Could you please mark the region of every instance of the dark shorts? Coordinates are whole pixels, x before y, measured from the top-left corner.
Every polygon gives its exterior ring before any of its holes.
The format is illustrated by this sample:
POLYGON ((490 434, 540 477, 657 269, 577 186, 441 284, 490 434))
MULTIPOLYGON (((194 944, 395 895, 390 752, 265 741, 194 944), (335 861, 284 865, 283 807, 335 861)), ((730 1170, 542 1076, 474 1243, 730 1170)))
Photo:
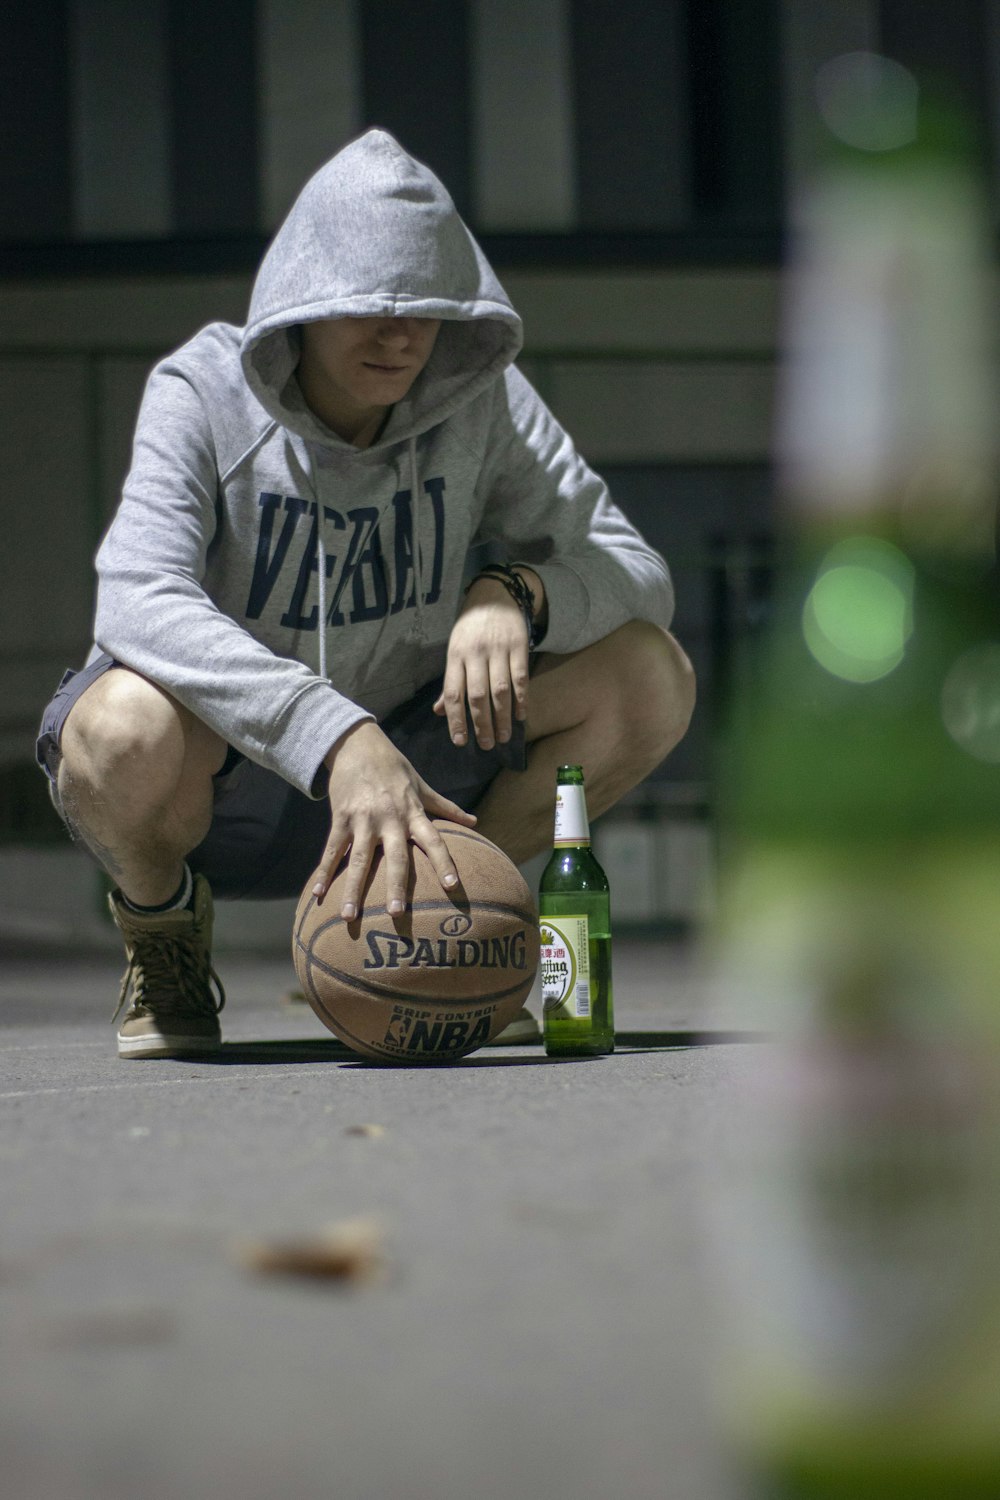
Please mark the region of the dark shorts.
MULTIPOLYGON (((192 871, 206 875, 217 899, 271 899, 297 896, 319 860, 329 831, 329 807, 325 799, 312 800, 280 777, 231 749, 214 782, 214 813, 209 835, 187 858, 192 871)), ((524 770, 527 754, 523 723, 515 723, 512 741, 485 752, 474 743, 456 748, 448 734, 447 721, 431 712, 441 688, 440 678, 422 688, 381 722, 382 729, 432 788, 471 812, 501 768, 524 770)), ((49 777, 55 805, 62 815, 56 790, 62 728, 73 704, 94 681, 118 663, 103 655, 80 671, 67 671, 43 715, 36 751, 37 759, 49 777)))

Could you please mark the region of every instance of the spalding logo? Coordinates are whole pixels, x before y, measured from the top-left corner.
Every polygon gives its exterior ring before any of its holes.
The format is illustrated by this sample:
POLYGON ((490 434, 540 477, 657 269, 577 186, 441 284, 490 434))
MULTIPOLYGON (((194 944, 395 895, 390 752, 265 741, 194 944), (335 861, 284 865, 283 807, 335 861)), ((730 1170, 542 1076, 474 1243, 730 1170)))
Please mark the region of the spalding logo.
POLYGON ((458 912, 442 920, 439 926, 439 931, 446 936, 460 936, 466 933, 472 926, 472 917, 465 913, 458 912))
POLYGON ((491 1022, 496 1006, 482 1007, 472 1011, 464 1018, 445 1020, 435 1017, 429 1012, 397 1004, 390 1018, 382 1045, 385 1050, 401 1055, 419 1055, 461 1053, 472 1050, 488 1041, 491 1022))
POLYGON ((363 964, 364 970, 410 968, 495 968, 524 970, 527 964, 526 943, 526 930, 522 928, 514 933, 480 939, 460 937, 453 941, 446 937, 435 940, 424 937, 415 940, 393 931, 368 930, 366 936, 369 953, 363 964))

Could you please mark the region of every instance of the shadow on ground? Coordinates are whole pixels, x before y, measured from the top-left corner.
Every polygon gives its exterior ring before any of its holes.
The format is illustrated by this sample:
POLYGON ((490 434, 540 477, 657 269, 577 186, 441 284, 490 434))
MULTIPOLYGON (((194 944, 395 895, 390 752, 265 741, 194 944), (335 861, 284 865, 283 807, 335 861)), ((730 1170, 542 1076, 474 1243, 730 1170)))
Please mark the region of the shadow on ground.
MULTIPOLYGON (((286 1065, 297 1062, 348 1062, 359 1066, 400 1067, 398 1063, 383 1063, 363 1058, 335 1038, 224 1042, 218 1052, 191 1059, 201 1066, 208 1064, 222 1066, 271 1063, 286 1065)), ((616 1052, 629 1053, 751 1043, 767 1040, 765 1033, 743 1031, 667 1030, 663 1031, 624 1031, 616 1034, 616 1052)), ((598 1061, 602 1059, 552 1059, 547 1057, 537 1043, 512 1045, 494 1053, 488 1049, 452 1062, 436 1063, 430 1060, 415 1066, 480 1067, 545 1064, 582 1061, 598 1061)))

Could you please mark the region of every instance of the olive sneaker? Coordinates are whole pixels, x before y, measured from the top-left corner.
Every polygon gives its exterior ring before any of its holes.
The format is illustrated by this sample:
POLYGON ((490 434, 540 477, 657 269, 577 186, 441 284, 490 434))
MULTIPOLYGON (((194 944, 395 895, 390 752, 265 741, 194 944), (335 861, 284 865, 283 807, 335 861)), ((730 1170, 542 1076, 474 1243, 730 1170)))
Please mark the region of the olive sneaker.
POLYGON ((124 939, 128 963, 114 1020, 129 1002, 118 1032, 118 1056, 125 1058, 163 1058, 210 1052, 220 1047, 221 1035, 218 1014, 225 1002, 224 990, 210 963, 213 913, 211 890, 204 876, 195 876, 193 907, 149 915, 133 911, 116 890, 108 897, 112 916, 124 939))

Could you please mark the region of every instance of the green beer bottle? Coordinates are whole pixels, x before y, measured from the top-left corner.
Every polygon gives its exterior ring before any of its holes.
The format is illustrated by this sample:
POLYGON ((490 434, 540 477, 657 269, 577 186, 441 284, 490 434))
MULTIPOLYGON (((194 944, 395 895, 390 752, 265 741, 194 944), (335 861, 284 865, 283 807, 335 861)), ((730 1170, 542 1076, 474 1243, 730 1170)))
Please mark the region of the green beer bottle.
POLYGON ((557 771, 554 850, 539 883, 544 1046, 548 1055, 555 1057, 585 1057, 610 1053, 615 1048, 611 961, 610 893, 607 877, 591 850, 583 771, 579 765, 566 765, 557 771))
POLYGON ((756 1495, 778 1500, 982 1500, 1000 1495, 1000 592, 993 555, 996 483, 992 245, 968 124, 890 60, 852 55, 820 78, 832 139, 800 211, 797 251, 786 304, 790 314, 779 452, 784 521, 778 586, 768 634, 742 677, 724 761, 720 966, 727 988, 774 1037, 746 1072, 733 1124, 728 1206, 717 1242, 738 1312, 724 1370, 726 1421, 756 1495))

